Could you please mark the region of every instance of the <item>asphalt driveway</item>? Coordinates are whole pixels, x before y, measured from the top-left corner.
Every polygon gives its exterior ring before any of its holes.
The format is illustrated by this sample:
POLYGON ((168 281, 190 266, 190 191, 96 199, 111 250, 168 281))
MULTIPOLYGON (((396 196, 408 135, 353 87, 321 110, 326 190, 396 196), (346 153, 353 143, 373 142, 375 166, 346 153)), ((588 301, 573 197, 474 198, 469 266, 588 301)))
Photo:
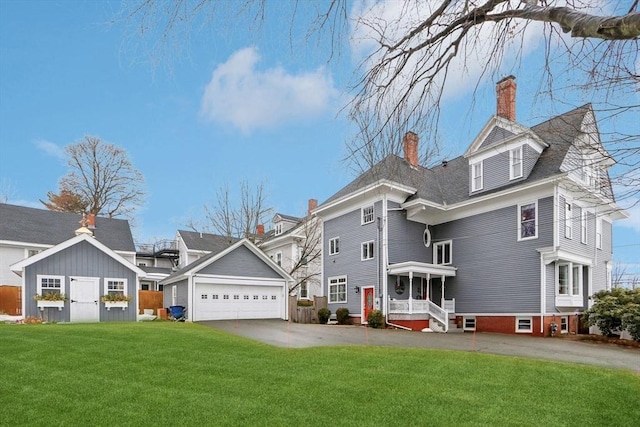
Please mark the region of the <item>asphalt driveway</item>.
POLYGON ((526 336, 482 333, 463 333, 448 334, 413 332, 401 330, 375 329, 358 326, 323 325, 315 324, 300 324, 279 320, 232 320, 197 322, 216 329, 279 347, 292 348, 344 345, 365 345, 458 350, 577 363, 612 368, 628 369, 640 374, 640 349, 596 342, 576 341, 558 338, 539 338, 526 336))

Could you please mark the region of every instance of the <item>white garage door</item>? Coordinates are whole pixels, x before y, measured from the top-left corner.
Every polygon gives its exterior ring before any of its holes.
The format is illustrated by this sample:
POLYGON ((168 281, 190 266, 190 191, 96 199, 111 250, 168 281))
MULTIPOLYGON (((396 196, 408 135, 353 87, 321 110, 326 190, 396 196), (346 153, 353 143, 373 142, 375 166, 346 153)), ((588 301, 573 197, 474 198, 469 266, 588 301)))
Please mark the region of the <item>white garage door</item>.
POLYGON ((282 287, 278 286, 224 285, 195 283, 195 306, 194 321, 236 319, 256 319, 281 318, 283 311, 283 304, 282 287))

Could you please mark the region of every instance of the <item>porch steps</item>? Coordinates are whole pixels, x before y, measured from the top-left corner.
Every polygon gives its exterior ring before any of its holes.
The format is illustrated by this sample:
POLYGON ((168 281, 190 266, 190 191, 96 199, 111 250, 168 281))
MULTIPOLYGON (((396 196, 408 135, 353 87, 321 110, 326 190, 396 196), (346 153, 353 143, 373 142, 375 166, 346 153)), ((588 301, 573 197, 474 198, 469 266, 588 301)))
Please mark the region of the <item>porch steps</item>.
MULTIPOLYGON (((430 323, 430 327, 429 329, 433 332, 441 333, 445 333, 443 325, 438 321, 435 318, 431 317, 430 323)), ((463 329, 458 327, 458 326, 454 319, 449 319, 448 329, 447 333, 464 333, 463 329)))

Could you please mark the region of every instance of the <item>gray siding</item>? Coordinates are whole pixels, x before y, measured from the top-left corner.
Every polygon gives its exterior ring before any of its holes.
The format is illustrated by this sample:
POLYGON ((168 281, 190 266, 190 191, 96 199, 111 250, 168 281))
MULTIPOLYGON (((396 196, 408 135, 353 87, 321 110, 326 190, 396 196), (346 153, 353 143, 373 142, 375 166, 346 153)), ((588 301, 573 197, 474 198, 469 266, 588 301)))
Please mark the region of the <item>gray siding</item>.
MULTIPOLYGON (((509 180, 510 172, 509 151, 500 153, 488 158, 483 161, 483 189, 472 193, 478 194, 511 184, 525 180, 528 176, 533 168, 539 156, 537 152, 526 143, 523 147, 523 177, 512 180, 509 180)), ((469 189, 471 190, 472 171, 470 166, 469 171, 469 189)))
POLYGON ((534 312, 540 311, 540 255, 536 249, 553 245, 553 197, 538 199, 538 239, 517 241, 518 218, 517 205, 435 226, 433 236, 435 241, 453 240, 452 249, 452 263, 458 269, 456 277, 446 279, 445 288, 446 299, 456 298, 456 311, 460 313, 475 313, 479 312, 494 313, 534 312))
POLYGON ((183 280, 169 285, 165 285, 163 289, 163 303, 164 307, 169 307, 174 304, 172 304, 172 291, 173 287, 177 287, 177 292, 176 305, 181 305, 188 308, 188 278, 183 280))
POLYGON ((247 248, 241 245, 233 251, 211 264, 204 267, 197 272, 199 274, 209 274, 235 276, 257 277, 266 278, 276 278, 281 279, 282 277, 274 270, 247 248))
POLYGON ((324 237, 322 253, 324 262, 324 294, 328 296, 328 279, 337 276, 347 276, 347 302, 343 304, 329 303, 328 307, 334 314, 339 307, 346 307, 353 314, 361 314, 361 294, 355 294, 355 286, 374 286, 376 298, 380 296, 381 281, 378 277, 378 272, 380 265, 380 250, 378 226, 377 218, 383 217, 381 202, 375 202, 374 207, 375 222, 361 226, 361 209, 359 208, 340 217, 324 222, 324 237), (361 243, 374 240, 374 259, 361 262, 361 243), (329 256, 329 240, 338 236, 340 240, 340 249, 339 254, 329 256))
MULTIPOLYGON (((40 316, 35 300, 30 297, 37 293, 37 275, 54 275, 65 276, 65 292, 68 296, 70 287, 69 276, 75 276, 99 278, 99 296, 104 295, 104 278, 119 278, 127 280, 127 292, 132 298, 127 309, 112 309, 107 311, 103 303, 99 303, 100 307, 100 321, 135 321, 137 317, 136 309, 137 305, 137 277, 134 271, 115 260, 92 245, 83 241, 48 257, 27 267, 25 273, 25 316, 40 316)), ((69 300, 62 311, 55 308, 46 308, 45 311, 48 321, 70 321, 69 300)))
POLYGON ((425 225, 412 221, 406 220, 406 211, 390 211, 388 214, 388 236, 389 234, 388 248, 389 264, 399 263, 409 261, 425 262, 428 263, 432 262, 432 253, 431 246, 428 248, 424 246, 423 239, 425 225))

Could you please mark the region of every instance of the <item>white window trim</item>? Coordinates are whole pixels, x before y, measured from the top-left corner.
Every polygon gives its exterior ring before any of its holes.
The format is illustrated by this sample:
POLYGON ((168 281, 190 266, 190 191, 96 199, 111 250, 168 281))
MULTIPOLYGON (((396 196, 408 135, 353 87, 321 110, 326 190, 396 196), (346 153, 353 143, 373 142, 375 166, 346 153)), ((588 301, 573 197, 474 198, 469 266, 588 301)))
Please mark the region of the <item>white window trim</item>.
MULTIPOLYGON (((108 284, 109 281, 119 282, 123 282, 124 287, 123 291, 123 295, 127 296, 128 283, 127 279, 123 278, 106 278, 105 276, 104 281, 104 295, 106 295, 109 293, 108 284)), ((115 290, 110 290, 113 292, 119 292, 121 291, 115 290)))
MULTIPOLYGON (((348 297, 348 282, 346 274, 341 276, 337 276, 329 277, 328 279, 327 298, 328 304, 342 304, 347 303, 348 297), (344 285, 345 289, 344 296, 344 301, 331 301, 331 286, 339 286, 341 280, 344 280, 344 285), (332 281, 336 282, 332 284, 332 281)), ((336 291, 336 295, 338 294, 336 291)))
POLYGON ((471 165, 471 173, 472 177, 471 181, 472 185, 472 191, 478 191, 483 189, 483 161, 481 161, 471 165), (476 166, 480 166, 477 169, 479 174, 476 174, 476 170, 476 166), (476 180, 479 180, 479 184, 476 184, 476 180))
POLYGON ((307 281, 303 281, 300 285, 299 294, 299 298, 302 299, 309 299, 309 286, 307 281), (304 289, 304 294, 306 295, 303 295, 303 291, 304 289))
POLYGON ((274 224, 274 235, 277 236, 281 234, 282 234, 283 230, 283 226, 281 222, 279 223, 274 224))
POLYGON ((533 331, 533 321, 531 316, 517 316, 515 320, 515 329, 516 333, 532 333, 533 331), (530 325, 528 329, 520 329, 520 325, 519 324, 520 320, 528 320, 530 325))
MULTIPOLYGON (((42 279, 56 279, 60 280, 60 286, 59 293, 62 294, 66 294, 65 291, 65 276, 51 275, 37 275, 37 292, 35 292, 39 295, 42 295, 42 279)), ((46 289, 49 290, 49 288, 46 289)))
POLYGON ((476 317, 474 316, 463 316, 463 330, 466 331, 476 331, 477 324, 476 321, 476 317), (467 327, 467 323, 466 325, 467 320, 473 320, 473 327, 467 327))
POLYGON ((275 253, 275 258, 274 260, 277 265, 282 266, 282 252, 280 251, 275 253))
POLYGON ((597 218, 596 221, 596 248, 601 250, 602 248, 602 218, 597 218))
POLYGON ((340 239, 339 237, 340 236, 329 239, 329 255, 336 255, 340 253, 339 242, 340 239), (332 247, 332 242, 337 242, 337 246, 335 243, 332 247))
POLYGON ((173 285, 171 288, 171 301, 172 301, 171 305, 173 306, 177 305, 177 285, 173 285))
POLYGON ((571 201, 565 200, 565 238, 572 239, 573 223, 573 209, 571 201))
POLYGON ((569 323, 568 316, 561 316, 561 319, 559 327, 560 329, 561 334, 567 334, 569 331, 569 323), (566 327, 564 329, 563 327, 563 323, 566 327))
POLYGON ((581 226, 580 224, 581 230, 581 243, 583 244, 587 244, 588 226, 588 214, 585 208, 582 208, 581 211, 581 226))
POLYGON ((369 240, 371 241, 362 242, 361 247, 361 261, 373 260, 375 258, 374 253, 375 255, 375 247, 374 240, 369 240), (367 248, 367 252, 369 256, 365 258, 365 247, 367 248))
POLYGON ((535 201, 519 204, 517 206, 518 223, 517 238, 518 241, 523 241, 537 239, 538 237, 538 221, 539 215, 538 202, 536 199, 535 201), (522 237, 522 207, 524 206, 531 205, 532 203, 535 207, 535 232, 533 236, 522 237))
POLYGON ((522 178, 523 174, 523 146, 522 146, 509 150, 509 168, 510 180, 516 179, 518 178, 522 178), (519 170, 517 174, 514 174, 514 166, 519 165, 519 170), (515 155, 516 151, 519 155, 519 163, 515 164, 516 157, 515 155))
POLYGON ((438 265, 453 265, 453 249, 452 240, 448 240, 446 241, 438 242, 433 244, 433 264, 438 265), (448 244, 449 250, 449 262, 438 263, 437 257, 438 247, 443 246, 443 262, 446 257, 444 255, 444 249, 448 244))
POLYGON ((582 291, 584 280, 583 269, 584 271, 584 265, 576 263, 570 262, 561 262, 556 264, 555 272, 556 282, 556 296, 577 296, 582 297, 582 291), (559 272, 561 266, 567 266, 567 294, 560 294, 560 281, 559 272), (574 268, 578 268, 578 281, 579 285, 578 289, 578 293, 573 293, 573 278, 574 274, 573 272, 574 268))
POLYGON ((373 204, 361 208, 361 225, 364 225, 369 224, 374 222, 375 218, 375 208, 373 204), (371 220, 367 221, 365 221, 365 209, 371 209, 371 220))

